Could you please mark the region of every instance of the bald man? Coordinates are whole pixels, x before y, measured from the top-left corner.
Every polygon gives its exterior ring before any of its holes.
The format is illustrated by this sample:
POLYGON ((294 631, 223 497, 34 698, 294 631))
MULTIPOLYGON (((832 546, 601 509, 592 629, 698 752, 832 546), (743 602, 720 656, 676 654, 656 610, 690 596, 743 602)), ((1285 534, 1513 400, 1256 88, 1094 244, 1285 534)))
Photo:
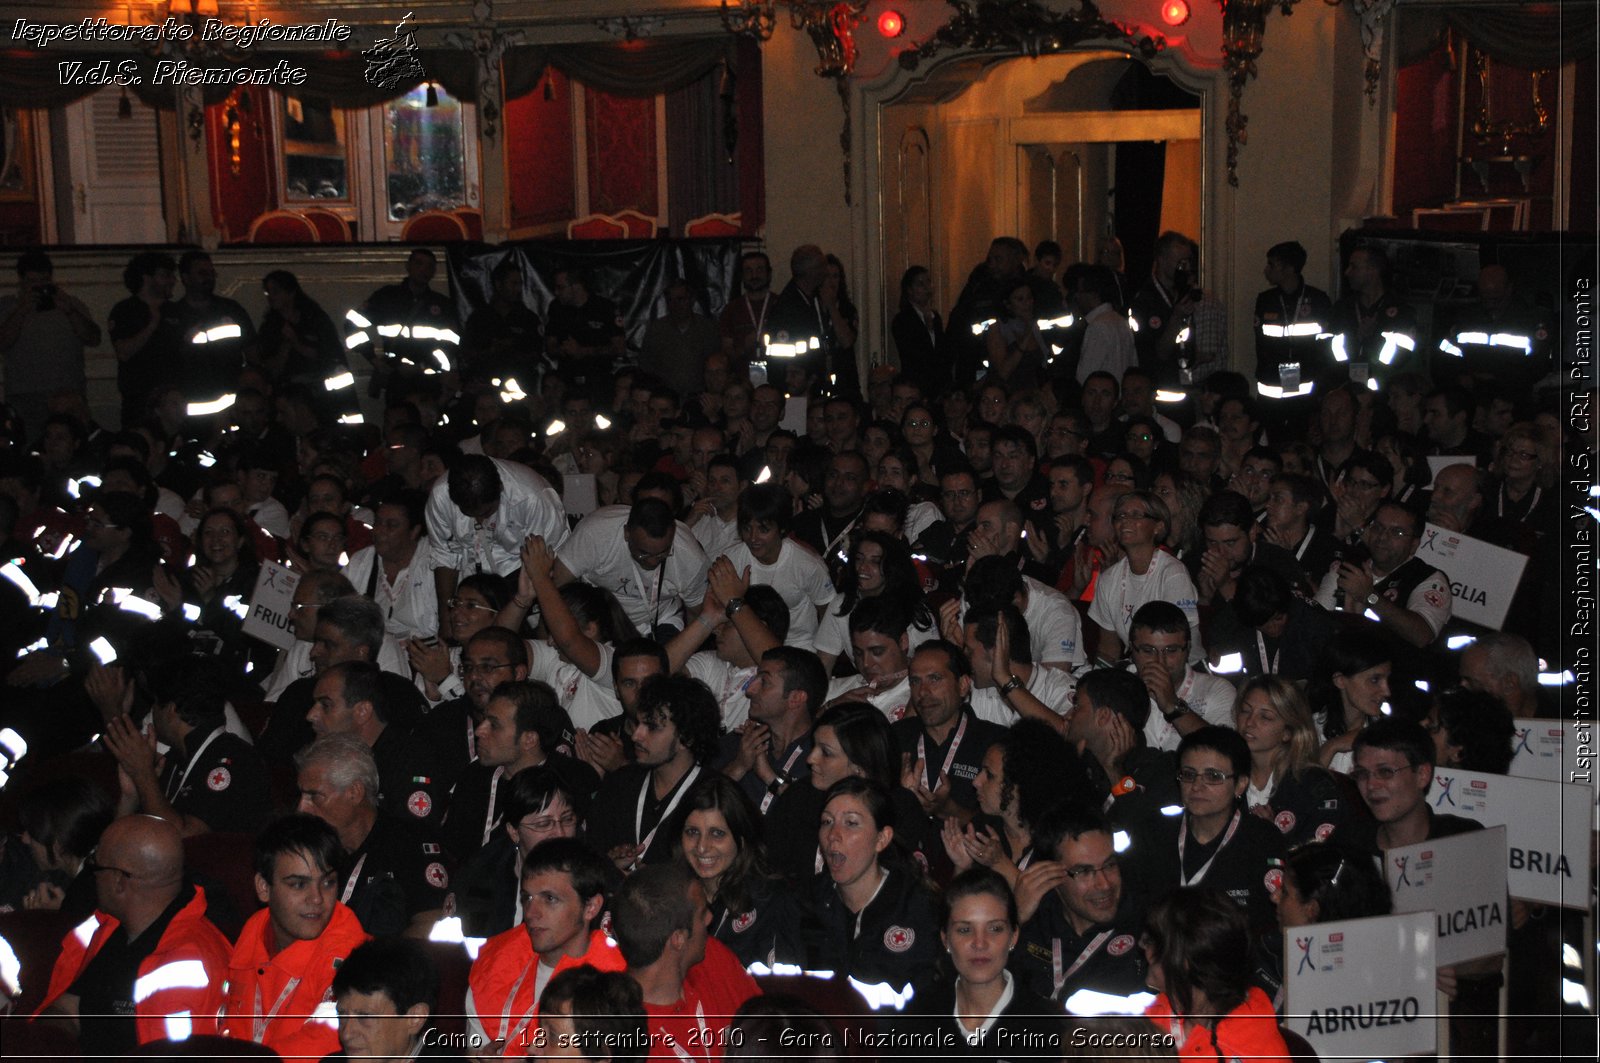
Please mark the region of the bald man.
POLYGON ((182 838, 173 823, 143 814, 116 819, 105 831, 84 870, 95 875, 100 909, 65 937, 40 1013, 75 1031, 84 1058, 112 1057, 133 1051, 138 1045, 165 1038, 182 1039, 193 1033, 214 1034, 231 947, 224 935, 207 919, 204 889, 184 883, 182 838))

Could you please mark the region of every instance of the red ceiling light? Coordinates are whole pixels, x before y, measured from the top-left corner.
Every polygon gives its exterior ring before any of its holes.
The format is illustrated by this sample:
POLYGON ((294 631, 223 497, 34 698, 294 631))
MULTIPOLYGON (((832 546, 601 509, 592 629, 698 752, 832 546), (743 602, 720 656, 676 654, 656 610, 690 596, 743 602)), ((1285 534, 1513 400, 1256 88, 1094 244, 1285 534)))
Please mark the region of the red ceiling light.
POLYGON ((1190 9, 1186 0, 1163 0, 1161 7, 1161 18, 1169 26, 1180 26, 1187 22, 1190 16, 1190 9))
POLYGON ((882 12, 877 21, 877 27, 879 32, 884 38, 891 39, 899 37, 904 31, 905 27, 904 19, 900 12, 890 9, 882 12))

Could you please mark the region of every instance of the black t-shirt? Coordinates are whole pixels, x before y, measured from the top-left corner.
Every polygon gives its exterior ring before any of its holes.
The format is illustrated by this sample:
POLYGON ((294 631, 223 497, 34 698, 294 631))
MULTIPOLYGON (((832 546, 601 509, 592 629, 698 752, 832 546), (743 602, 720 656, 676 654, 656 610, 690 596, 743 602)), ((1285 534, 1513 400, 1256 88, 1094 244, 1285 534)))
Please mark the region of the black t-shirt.
POLYGON ((464 327, 462 346, 464 358, 469 360, 465 368, 475 376, 509 373, 515 375, 532 372, 538 367, 543 351, 542 321, 534 311, 519 303, 511 307, 508 313, 503 315, 492 305, 480 308, 469 317, 464 327))
POLYGON ((413 822, 380 813, 362 846, 347 855, 340 868, 341 899, 350 907, 369 934, 382 937, 401 933, 417 913, 444 908, 450 885, 450 869, 436 836, 413 822))
POLYGON ((124 408, 143 403, 153 389, 179 379, 183 360, 183 325, 177 303, 168 301, 155 311, 135 295, 114 304, 109 315, 109 338, 112 343, 138 335, 148 324, 153 313, 159 314, 160 322, 141 348, 129 358, 118 362, 118 385, 123 397, 124 408))
POLYGON ((214 832, 255 833, 264 827, 272 812, 270 789, 266 767, 260 755, 249 743, 220 727, 206 736, 193 731, 186 742, 195 748, 189 760, 183 762, 171 755, 160 779, 163 791, 177 812, 200 819, 214 832))
POLYGON ((608 775, 597 792, 587 820, 587 838, 598 851, 605 852, 618 845, 649 843, 639 862, 643 864, 661 864, 671 859, 687 815, 687 808, 682 798, 692 786, 713 769, 701 767, 698 774, 691 770, 666 794, 659 798, 655 795, 650 767, 632 764, 608 775), (641 793, 644 797, 642 812, 639 804, 641 793))
POLYGON ((1068 912, 1055 890, 1045 893, 1033 918, 1023 925, 1007 966, 1022 983, 1039 996, 1061 1002, 1082 988, 1123 997, 1143 990, 1147 974, 1143 950, 1138 947, 1141 919, 1125 892, 1121 906, 1112 922, 1094 925, 1081 934, 1073 928, 1068 912))
POLYGON ((1283 836, 1271 823, 1244 810, 1240 801, 1236 830, 1227 825, 1209 842, 1201 845, 1188 831, 1188 815, 1159 816, 1145 822, 1133 831, 1134 841, 1129 858, 1124 861, 1124 888, 1138 891, 1135 901, 1146 910, 1173 889, 1184 884, 1222 890, 1248 911, 1252 927, 1267 928, 1276 924, 1275 910, 1271 898, 1282 873, 1268 862, 1282 857, 1286 848, 1283 836), (1181 866, 1179 844, 1180 831, 1184 832, 1181 866))
POLYGON ((138 1045, 135 1011, 134 988, 140 965, 155 950, 172 919, 194 898, 194 887, 185 886, 159 917, 134 940, 129 941, 125 928, 120 926, 108 937, 103 946, 67 990, 78 996, 80 1021, 79 1046, 85 1058, 116 1057, 133 1051, 138 1045))
POLYGON ((925 775, 928 785, 933 786, 941 772, 947 775, 953 800, 964 809, 975 811, 979 805, 973 784, 988 748, 1005 737, 1006 729, 977 717, 968 706, 963 706, 960 718, 943 743, 937 745, 927 736, 920 719, 911 716, 892 724, 892 730, 899 753, 910 755, 913 762, 921 759, 926 761, 925 775))

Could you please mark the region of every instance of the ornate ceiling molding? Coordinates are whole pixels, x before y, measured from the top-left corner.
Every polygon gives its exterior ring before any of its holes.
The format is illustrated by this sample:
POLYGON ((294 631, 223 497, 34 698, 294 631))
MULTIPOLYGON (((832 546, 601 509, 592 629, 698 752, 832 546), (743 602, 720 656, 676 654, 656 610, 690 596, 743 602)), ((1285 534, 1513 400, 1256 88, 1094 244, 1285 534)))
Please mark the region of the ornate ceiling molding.
POLYGON ((1159 52, 1166 42, 1146 35, 1137 37, 1129 27, 1103 19, 1092 0, 1082 0, 1081 6, 1073 12, 1056 12, 1033 0, 946 0, 956 13, 922 45, 899 53, 899 65, 908 70, 916 70, 922 61, 950 48, 987 52, 1012 53, 1033 57, 1066 51, 1086 42, 1124 41, 1147 60, 1159 52))

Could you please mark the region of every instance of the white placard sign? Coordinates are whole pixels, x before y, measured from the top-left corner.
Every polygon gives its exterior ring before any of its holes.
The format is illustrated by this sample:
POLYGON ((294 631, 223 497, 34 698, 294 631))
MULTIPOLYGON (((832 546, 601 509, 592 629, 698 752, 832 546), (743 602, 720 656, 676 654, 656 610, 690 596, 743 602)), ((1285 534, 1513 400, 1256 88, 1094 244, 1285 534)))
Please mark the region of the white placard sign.
POLYGON ((797 436, 803 439, 806 435, 806 418, 808 399, 803 396, 791 396, 786 399, 784 411, 779 427, 795 432, 797 436))
POLYGON ((1567 774, 1567 758, 1564 751, 1564 721, 1549 719, 1520 718, 1513 721, 1514 729, 1512 743, 1513 755, 1508 774, 1524 778, 1530 778, 1553 782, 1566 782, 1572 777, 1567 774))
POLYGON ((301 575, 276 562, 262 562, 242 626, 243 633, 281 649, 287 649, 295 644, 295 637, 290 627, 293 595, 301 575))
POLYGON ((1477 459, 1474 455, 1469 454, 1465 455, 1433 455, 1427 456, 1430 473, 1429 489, 1431 489, 1440 471, 1452 465, 1463 464, 1476 467, 1477 459))
POLYGON ((1284 1025, 1307 1039, 1323 1060, 1339 1057, 1363 1060, 1394 1059, 1413 1054, 1430 1054, 1435 1050, 1438 1024, 1435 1018, 1435 929, 1432 914, 1421 912, 1307 925, 1285 931, 1284 987, 1287 1004, 1284 1025))
POLYGON ((1441 570, 1449 577, 1454 598, 1453 616, 1499 631, 1527 564, 1527 556, 1427 523, 1424 528, 1416 556, 1441 570))
POLYGON ((1493 827, 1384 851, 1384 869, 1397 912, 1432 912, 1436 918, 1436 958, 1438 965, 1447 966, 1505 952, 1508 921, 1506 882, 1507 848, 1505 827, 1493 827))
POLYGON ((592 513, 598 507, 596 478, 594 474, 575 473, 563 475, 563 505, 569 515, 583 517, 592 513))
POLYGON ((1445 768, 1437 768, 1426 800, 1436 814, 1451 814, 1476 820, 1486 826, 1507 827, 1508 888, 1514 898, 1575 908, 1586 908, 1590 889, 1590 805, 1594 794, 1590 787, 1445 768))

